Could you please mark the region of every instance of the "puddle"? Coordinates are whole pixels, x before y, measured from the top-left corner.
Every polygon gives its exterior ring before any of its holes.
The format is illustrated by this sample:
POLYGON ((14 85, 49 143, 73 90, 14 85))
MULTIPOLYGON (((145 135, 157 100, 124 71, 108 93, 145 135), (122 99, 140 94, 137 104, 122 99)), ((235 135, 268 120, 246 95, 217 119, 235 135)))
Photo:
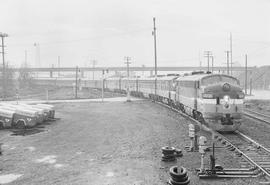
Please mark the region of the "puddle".
POLYGON ((36 149, 37 148, 31 146, 26 148, 31 152, 35 151, 36 149))
POLYGON ((36 126, 32 128, 20 129, 10 129, 11 133, 12 131, 11 136, 24 136, 37 134, 43 132, 48 131, 45 126, 47 125, 51 125, 52 123, 53 122, 48 122, 49 121, 39 124, 36 126))
POLYGON ((55 164, 54 167, 57 168, 61 168, 65 165, 61 164, 55 164))
POLYGON ((21 174, 9 174, 5 175, 0 175, 0 184, 6 184, 16 180, 17 179, 23 175, 21 174))
POLYGON ((40 159, 37 159, 36 161, 37 163, 52 164, 56 163, 56 156, 54 155, 49 155, 44 157, 40 159))
POLYGON ((107 172, 106 175, 108 177, 113 177, 114 175, 114 173, 112 172, 107 172))

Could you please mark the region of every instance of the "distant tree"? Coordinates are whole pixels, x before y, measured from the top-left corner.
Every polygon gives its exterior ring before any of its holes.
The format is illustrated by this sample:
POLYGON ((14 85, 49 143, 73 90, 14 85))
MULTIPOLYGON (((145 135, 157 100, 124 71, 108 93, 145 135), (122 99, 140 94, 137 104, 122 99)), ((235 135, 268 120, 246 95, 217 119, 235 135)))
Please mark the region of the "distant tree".
POLYGON ((3 80, 3 67, 2 65, 0 70, 1 70, 0 80, 1 88, 0 86, 1 91, 0 93, 2 98, 7 98, 5 97, 13 96, 14 94, 15 85, 14 82, 14 71, 8 64, 8 62, 5 66, 5 83, 3 80), (3 90, 3 86, 5 86, 5 91, 3 90))
POLYGON ((28 70, 28 68, 27 64, 23 63, 25 64, 22 64, 20 68, 19 73, 18 80, 20 89, 21 88, 25 88, 32 87, 34 82, 33 81, 33 77, 32 73, 28 70))

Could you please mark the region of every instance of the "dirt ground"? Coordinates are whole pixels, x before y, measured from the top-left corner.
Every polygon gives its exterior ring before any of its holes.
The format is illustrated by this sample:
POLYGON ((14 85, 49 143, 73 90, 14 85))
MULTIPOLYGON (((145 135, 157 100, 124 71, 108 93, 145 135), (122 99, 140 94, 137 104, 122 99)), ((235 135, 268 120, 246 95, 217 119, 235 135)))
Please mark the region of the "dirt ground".
MULTIPOLYGON (((179 165, 186 167, 191 180, 191 185, 195 185, 199 184, 206 185, 237 185, 258 184, 258 179, 229 179, 207 180, 199 180, 194 169, 200 166, 200 153, 189 153, 184 150, 185 146, 189 144, 188 132, 187 132, 189 121, 170 110, 147 100, 140 100, 129 103, 125 102, 83 103, 56 104, 56 117, 61 118, 61 120, 46 123, 28 131, 22 132, 14 130, 0 130, 0 140, 3 144, 3 154, 1 157, 1 167, 2 171, 0 175, 10 174, 21 175, 18 179, 8 184, 15 185, 19 185, 23 184, 32 185, 46 185, 50 184, 65 185, 161 185, 167 184, 169 178, 168 171, 170 166, 179 165), (169 145, 182 149, 184 155, 175 162, 166 163, 161 161, 161 147, 169 145)), ((239 167, 239 159, 229 152, 223 149, 217 149, 217 162, 225 167, 239 167)), ((211 138, 208 133, 202 132, 200 134, 211 138)), ((205 161, 208 161, 208 154, 205 161)))
MULTIPOLYGON (((20 89, 18 92, 19 98, 21 100, 46 100, 47 98, 47 91, 48 93, 48 99, 51 100, 73 99, 75 99, 75 93, 72 87, 65 87, 45 86, 40 86, 36 85, 35 88, 20 89)), ((82 88, 77 91, 77 98, 80 99, 92 99, 101 98, 101 91, 100 89, 86 88, 82 88)), ((104 92, 104 98, 119 97, 126 96, 122 94, 105 91, 104 92)), ((16 96, 14 92, 13 95, 5 99, 9 100, 16 100, 16 96)))

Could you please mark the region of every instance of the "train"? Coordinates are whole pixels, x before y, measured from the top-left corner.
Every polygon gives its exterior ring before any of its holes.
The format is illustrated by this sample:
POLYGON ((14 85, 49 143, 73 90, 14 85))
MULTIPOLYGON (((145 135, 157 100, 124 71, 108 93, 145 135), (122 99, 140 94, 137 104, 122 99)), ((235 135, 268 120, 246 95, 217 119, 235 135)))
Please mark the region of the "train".
MULTIPOLYGON (((112 91, 122 93, 127 93, 128 88, 131 95, 143 98, 147 98, 164 103, 177 109, 199 121, 203 124, 214 130, 222 132, 229 132, 237 130, 241 124, 243 107, 245 95, 238 79, 232 76, 224 74, 213 74, 209 72, 198 71, 183 75, 170 75, 154 77, 137 77, 133 78, 119 77, 108 78, 101 80, 79 79, 79 85, 83 88, 102 88, 112 91)), ((39 79, 38 83, 43 85, 74 86, 74 80, 62 79, 39 79)))

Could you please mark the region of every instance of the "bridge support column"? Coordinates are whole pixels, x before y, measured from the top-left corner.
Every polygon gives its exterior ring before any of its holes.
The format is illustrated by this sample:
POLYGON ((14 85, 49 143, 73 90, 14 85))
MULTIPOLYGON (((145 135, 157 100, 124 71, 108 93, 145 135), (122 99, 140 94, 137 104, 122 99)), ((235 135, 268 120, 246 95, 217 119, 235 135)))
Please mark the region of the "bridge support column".
POLYGON ((50 78, 53 78, 53 71, 50 71, 50 78))
POLYGON ((81 70, 81 78, 84 78, 84 72, 85 71, 81 70))

